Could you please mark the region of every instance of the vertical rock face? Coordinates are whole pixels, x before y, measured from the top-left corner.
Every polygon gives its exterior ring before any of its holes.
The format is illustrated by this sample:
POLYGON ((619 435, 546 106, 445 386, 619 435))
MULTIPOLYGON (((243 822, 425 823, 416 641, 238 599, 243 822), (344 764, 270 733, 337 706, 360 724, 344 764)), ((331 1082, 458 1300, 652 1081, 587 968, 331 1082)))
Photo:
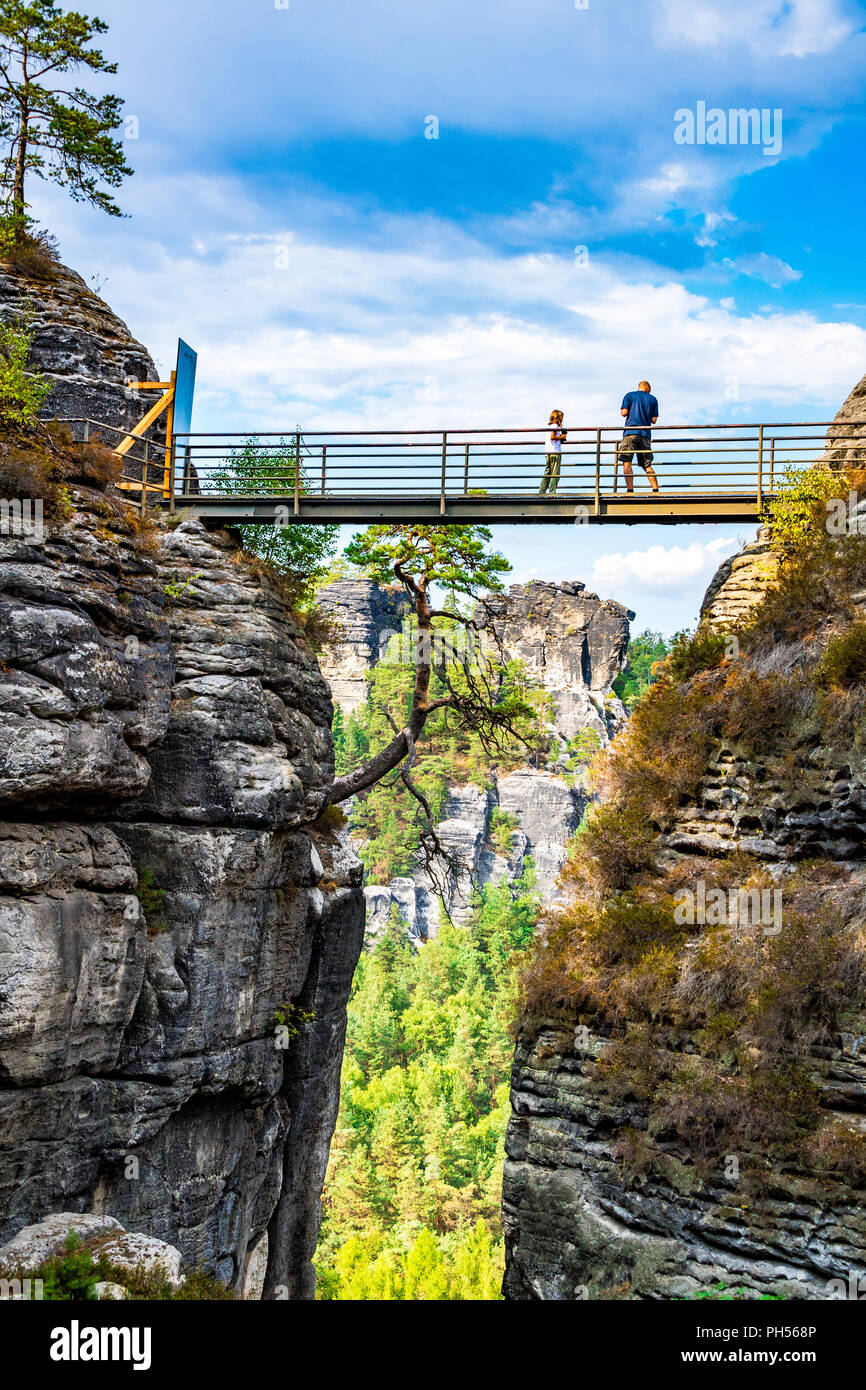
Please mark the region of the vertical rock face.
POLYGON ((55 1211, 106 1212, 130 1228, 168 1241, 237 1289, 270 1297, 311 1297, 320 1193, 337 1103, 346 1000, 364 932, 360 864, 339 841, 313 827, 333 777, 330 693, 292 618, 274 591, 235 556, 231 542, 186 521, 150 547, 112 533, 79 498, 80 510, 40 546, 5 540, 0 549, 0 1242, 55 1211))
POLYGON ((408 607, 408 601, 399 588, 384 588, 366 579, 337 580, 321 589, 316 597, 319 607, 333 619, 338 629, 338 641, 322 656, 321 667, 332 693, 334 701, 348 715, 365 702, 367 695, 366 674, 380 659, 391 635, 399 631, 408 607))
MULTIPOLYGON (((695 1031, 679 1019, 648 1032, 644 1080, 630 1073, 621 1086, 600 1084, 597 1064, 611 1046, 611 1022, 591 1003, 575 1003, 572 1022, 553 1002, 525 1018, 515 1053, 503 1192, 506 1262, 505 1295, 510 1300, 665 1299, 693 1297, 719 1286, 747 1289, 749 1296, 819 1299, 854 1295, 828 1292, 834 1279, 843 1290, 866 1276, 866 1224, 861 1203, 863 1175, 836 1162, 824 1166, 798 1151, 780 1158, 765 1118, 755 1121, 754 1153, 702 1164, 701 1135, 687 1143, 675 1123, 650 1110, 647 1076, 669 1078, 700 1053, 695 1031), (745 1157, 758 1165, 746 1173, 745 1157)), ((866 916, 866 777, 861 750, 827 747, 812 732, 793 751, 769 732, 759 754, 722 743, 711 756, 698 792, 671 814, 654 845, 656 865, 684 883, 723 874, 726 866, 756 862, 770 883, 784 885, 794 863, 831 863, 816 902, 845 922, 855 940, 866 916)), ((804 1064, 818 1088, 817 1105, 827 1121, 836 1119, 854 1137, 866 1124, 866 1059, 860 1053, 866 1025, 853 973, 834 1029, 806 1052, 804 1064)), ((747 546, 743 568, 723 564, 705 599, 704 612, 722 630, 742 613, 744 597, 756 602, 766 582, 761 549, 747 546), (754 564, 747 595, 737 594, 754 564)), ((726 1009, 734 1006, 714 975, 718 994, 705 1014, 707 1028, 739 1025, 726 1009)), ((790 672, 800 659, 796 649, 780 647, 764 661, 764 671, 790 672)), ((764 989, 783 990, 789 938, 779 935, 781 971, 764 989)), ((638 999, 625 1021, 639 1037, 647 1016, 638 999)), ((817 962, 822 959, 819 908, 808 919, 817 962)), ((699 942, 689 937, 679 990, 699 942)), ((733 929, 734 947, 747 951, 748 930, 733 929)), ((831 991, 822 964, 811 989, 831 991)), ((687 1101, 690 1116, 701 1114, 697 1092, 687 1101)), ((713 1092, 720 1105, 727 1094, 725 1076, 713 1092)), ((628 911, 640 911, 636 894, 628 911)))
POLYGON ((0 266, 0 320, 11 321, 26 313, 33 330, 32 363, 55 383, 43 412, 50 417, 83 417, 124 428, 132 428, 155 402, 156 394, 131 391, 126 382, 160 380, 154 362, 142 344, 135 340, 127 327, 77 273, 59 264, 50 279, 37 279, 0 266))
POLYGON ((577 829, 588 800, 587 794, 550 773, 528 767, 492 780, 489 791, 472 784, 450 788, 443 819, 435 829, 456 870, 443 863, 434 867, 433 876, 421 865, 411 878, 394 878, 388 886, 366 886, 368 935, 376 936, 387 923, 392 906, 396 908, 413 938, 425 939, 437 936, 442 918, 441 897, 452 921, 462 926, 471 916, 473 895, 480 888, 521 877, 529 857, 533 862, 539 894, 547 902, 556 896, 556 880, 565 860, 567 842, 577 829), (494 832, 494 813, 505 813, 514 827, 504 838, 494 832), (500 839, 511 840, 506 854, 500 839))
POLYGON ((611 699, 611 685, 625 666, 631 619, 635 614, 613 601, 602 601, 578 581, 557 584, 535 581, 525 585, 512 585, 506 595, 486 598, 484 606, 508 658, 522 661, 531 675, 554 697, 557 709, 553 728, 567 740, 580 729, 593 728, 606 743, 609 730, 604 708, 611 699))
MULTIPOLYGON (((861 1185, 840 1173, 818 1174, 806 1163, 765 1164, 767 1183, 753 1191, 722 1163, 700 1173, 686 1145, 667 1145, 666 1167, 626 1176, 623 1161, 623 1137, 646 1135, 648 1110, 637 1094, 611 1098, 596 1085, 595 1068, 609 1045, 608 1032, 591 1026, 567 1026, 560 1017, 526 1019, 515 1052, 503 1187, 503 1219, 506 1241, 505 1297, 510 1300, 680 1299, 723 1286, 789 1299, 827 1299, 830 1280, 858 1284, 866 1275, 866 1232, 861 1185)), ((720 828, 714 803, 707 801, 709 836, 697 841, 693 833, 676 831, 664 838, 663 849, 672 863, 677 855, 757 853, 776 875, 779 866, 835 843, 836 857, 845 872, 839 888, 862 908, 866 897, 864 854, 866 792, 861 781, 855 791, 856 813, 843 786, 833 810, 817 794, 792 808, 790 789, 764 785, 750 788, 742 781, 738 805, 720 828), (777 828, 756 847, 752 823, 763 818, 777 828), (851 836, 850 821, 856 817, 860 830, 851 836), (816 821, 818 814, 824 826, 823 845, 816 821)), ((859 1055, 865 1015, 853 1010, 849 1024, 831 1047, 818 1049, 809 1064, 820 1072, 823 1108, 856 1131, 866 1119, 866 1059, 859 1055)), ((672 1036, 664 1063, 672 1071, 695 1046, 688 1032, 672 1036)))
POLYGON ((761 601, 776 572, 777 563, 766 528, 761 528, 755 541, 749 543, 722 563, 712 580, 703 599, 700 610, 700 619, 719 632, 725 632, 747 617, 761 601))

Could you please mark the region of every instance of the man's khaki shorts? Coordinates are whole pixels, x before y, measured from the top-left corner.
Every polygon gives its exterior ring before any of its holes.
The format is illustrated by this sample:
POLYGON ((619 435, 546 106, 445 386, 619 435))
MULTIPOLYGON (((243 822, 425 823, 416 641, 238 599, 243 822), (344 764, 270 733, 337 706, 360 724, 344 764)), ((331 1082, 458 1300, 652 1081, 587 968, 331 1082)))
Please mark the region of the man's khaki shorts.
POLYGON ((630 463, 633 456, 638 465, 645 469, 653 463, 654 456, 651 447, 651 442, 646 436, 638 435, 628 435, 623 438, 618 448, 618 456, 623 463, 630 463))

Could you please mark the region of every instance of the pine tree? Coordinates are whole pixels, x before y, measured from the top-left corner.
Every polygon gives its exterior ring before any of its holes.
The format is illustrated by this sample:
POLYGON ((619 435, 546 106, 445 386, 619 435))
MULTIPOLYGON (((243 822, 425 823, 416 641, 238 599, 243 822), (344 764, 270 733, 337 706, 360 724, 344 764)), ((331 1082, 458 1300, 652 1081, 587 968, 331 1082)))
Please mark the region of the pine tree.
POLYGON ((112 134, 121 124, 122 99, 114 95, 97 96, 61 81, 62 75, 83 67, 95 74, 114 74, 117 70, 91 42, 109 28, 103 20, 60 10, 53 0, 5 0, 0 11, 0 138, 7 149, 2 175, 7 221, 17 244, 25 238, 30 220, 27 213, 26 187, 29 174, 48 179, 67 189, 74 200, 87 202, 113 216, 122 215, 110 192, 133 172, 125 160, 122 144, 112 134))

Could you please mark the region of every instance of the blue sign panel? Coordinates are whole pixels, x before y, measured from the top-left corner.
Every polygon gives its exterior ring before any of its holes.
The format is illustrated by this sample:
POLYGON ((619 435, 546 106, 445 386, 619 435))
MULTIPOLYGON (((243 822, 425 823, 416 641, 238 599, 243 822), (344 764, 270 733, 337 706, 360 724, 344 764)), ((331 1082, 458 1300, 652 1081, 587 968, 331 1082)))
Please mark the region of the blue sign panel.
MULTIPOLYGON (((174 411, 173 431, 175 435, 187 435, 191 432, 192 415, 197 363, 197 354, 183 340, 179 338, 177 360, 174 411)), ((180 443, 181 449, 188 441, 181 439, 180 443)))

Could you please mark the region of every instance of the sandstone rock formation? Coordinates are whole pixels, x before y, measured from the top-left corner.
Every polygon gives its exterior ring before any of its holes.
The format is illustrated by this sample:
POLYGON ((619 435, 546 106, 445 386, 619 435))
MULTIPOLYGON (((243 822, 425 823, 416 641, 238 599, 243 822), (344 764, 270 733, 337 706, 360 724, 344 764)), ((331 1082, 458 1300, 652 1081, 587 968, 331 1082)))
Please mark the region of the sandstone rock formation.
MULTIPOLYGON (((64 1254, 69 1236, 76 1236, 83 1245, 92 1250, 98 1247, 99 1254, 119 1270, 159 1275, 174 1290, 181 1289, 186 1281, 180 1251, 168 1243, 138 1232, 127 1232, 117 1220, 111 1216, 62 1212, 53 1215, 44 1221, 23 1229, 10 1241, 0 1247, 0 1276, 23 1283, 47 1260, 64 1254)), ((125 1299, 128 1291, 120 1284, 103 1281, 96 1284, 94 1291, 98 1299, 125 1299)), ((31 1285, 30 1293, 12 1296, 34 1297, 31 1285)))
POLYGON ((443 820, 435 827, 445 849, 451 853, 460 870, 450 874, 444 865, 435 871, 435 879, 421 866, 412 878, 396 878, 388 885, 369 886, 364 889, 367 906, 367 934, 375 937, 387 924, 392 906, 407 924, 410 936, 425 939, 437 936, 442 917, 439 897, 443 897, 451 920, 461 925, 470 918, 473 894, 480 887, 520 878, 528 858, 532 858, 540 897, 548 903, 557 896, 556 881, 565 860, 567 842, 577 829, 589 799, 587 793, 548 771, 526 767, 495 779, 487 792, 474 784, 450 788, 443 820), (508 856, 504 855, 493 845, 493 813, 498 810, 512 816, 516 824, 508 856))
MULTIPOLYGON (((689 1166, 673 1160, 665 1177, 649 1174, 633 1185, 624 1183, 613 1145, 616 1134, 645 1123, 639 1102, 616 1106, 600 1102, 588 1079, 595 1059, 604 1051, 605 1039, 548 1024, 523 1033, 516 1050, 503 1196, 507 1265, 504 1289, 507 1300, 567 1301, 604 1298, 675 1299, 722 1286, 788 1299, 825 1299, 831 1278, 861 1280, 866 1272, 866 1221, 861 1205, 843 1183, 818 1185, 807 1174, 781 1175, 768 1194, 756 1198, 720 1173, 701 1183, 689 1166)), ((866 1098, 866 1059, 860 1059, 852 1035, 828 1068, 827 1085, 836 1089, 841 1110, 866 1098)))
POLYGON ((555 583, 534 581, 526 585, 511 585, 507 594, 488 597, 483 604, 507 658, 522 661, 531 675, 555 698, 554 730, 566 741, 581 729, 595 729, 604 743, 622 712, 621 705, 611 693, 611 685, 625 665, 630 623, 635 614, 616 602, 601 600, 578 581, 555 583))
POLYGON ((333 775, 329 689, 277 593, 235 556, 232 541, 187 520, 151 545, 106 524, 84 496, 73 516, 38 545, 11 539, 0 548, 0 1241, 58 1211, 109 1213, 129 1229, 166 1241, 237 1289, 263 1288, 265 1297, 311 1297, 321 1185, 337 1106, 346 1001, 364 930, 360 864, 338 839, 313 827, 333 775))
POLYGON ((727 632, 748 616, 761 600, 776 573, 777 563, 770 544, 768 530, 762 526, 755 541, 749 543, 722 563, 713 578, 703 599, 700 610, 700 619, 719 632, 727 632))
POLYGON ((384 588, 365 578, 338 580, 320 589, 317 595, 318 606, 333 619, 338 631, 338 640, 321 656, 321 669, 330 687, 334 702, 348 715, 356 710, 367 698, 366 674, 384 655, 390 636, 398 632, 409 607, 408 600, 398 587, 384 588))
POLYGON ((157 398, 153 392, 135 392, 128 387, 127 381, 158 381, 159 375, 150 354, 109 307, 72 269, 58 264, 51 279, 36 279, 0 266, 0 321, 9 322, 27 314, 33 329, 32 364, 56 382, 43 410, 47 417, 83 417, 126 429, 136 425, 157 398))
MULTIPOLYGON (((607 1089, 597 1083, 597 1063, 610 1046, 610 1032, 589 1008, 571 1021, 562 1013, 540 1011, 525 1020, 515 1053, 503 1196, 507 1265, 504 1294, 510 1300, 665 1299, 705 1296, 713 1287, 746 1288, 750 1297, 828 1299, 831 1280, 856 1282, 866 1276, 866 1224, 860 1182, 833 1167, 818 1172, 807 1160, 771 1161, 768 1151, 752 1187, 740 1181, 739 1161, 700 1166, 688 1144, 662 1133, 663 1159, 626 1174, 622 1143, 641 1145, 649 1127, 646 1094, 639 1085, 607 1089)), ((856 928, 866 919, 866 773, 861 752, 839 751, 805 731, 796 746, 782 753, 767 734, 765 753, 723 742, 712 755, 698 791, 673 812, 654 842, 657 865, 674 874, 712 876, 723 863, 757 862, 775 884, 784 884, 795 862, 832 861, 823 900, 856 928)), ((866 1055, 861 1051, 866 1017, 855 1001, 835 1036, 808 1052, 809 1073, 817 1082, 824 1115, 842 1120, 845 1133, 862 1131, 866 1114, 866 1055)), ((759 598, 767 579, 761 543, 722 565, 705 599, 704 614, 722 631, 759 598)), ((697 1050, 693 1035, 679 1025, 653 1035, 652 1076, 670 1076, 697 1050)), ((803 662, 802 644, 779 645, 753 660, 753 677, 795 676, 803 662)))
POLYGON ((835 423, 827 430, 827 445, 823 459, 833 466, 843 466, 863 468, 866 463, 866 377, 865 375, 852 390, 835 417, 835 423))

